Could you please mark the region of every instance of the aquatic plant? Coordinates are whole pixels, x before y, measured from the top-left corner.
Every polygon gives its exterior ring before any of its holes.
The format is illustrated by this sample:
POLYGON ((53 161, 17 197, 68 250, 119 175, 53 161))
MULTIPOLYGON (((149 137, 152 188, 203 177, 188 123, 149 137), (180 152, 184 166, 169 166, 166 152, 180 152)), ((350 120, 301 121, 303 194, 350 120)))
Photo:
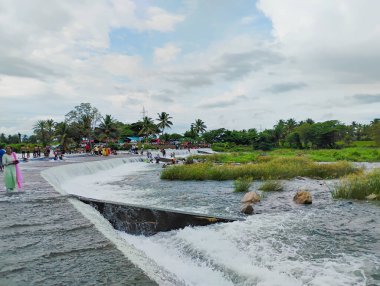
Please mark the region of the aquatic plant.
POLYGON ((249 189, 253 181, 251 177, 242 177, 244 178, 239 178, 235 180, 233 184, 234 184, 234 192, 247 192, 249 189))
POLYGON ((327 164, 318 164, 306 158, 300 157, 280 157, 267 161, 240 165, 232 164, 215 164, 207 162, 188 165, 178 165, 165 169, 161 174, 161 179, 174 180, 232 180, 244 177, 251 177, 255 180, 271 179, 275 180, 282 179, 290 179, 299 176, 328 179, 337 178, 352 173, 361 171, 348 162, 342 162, 327 164))
POLYGON ((369 198, 375 200, 380 200, 380 170, 375 170, 365 174, 352 174, 345 177, 341 179, 339 183, 335 185, 332 194, 333 198, 338 199, 351 199, 364 200, 369 198))
POLYGON ((273 180, 267 180, 269 181, 265 181, 259 188, 261 190, 265 192, 270 192, 283 191, 283 187, 281 183, 279 181, 273 180))

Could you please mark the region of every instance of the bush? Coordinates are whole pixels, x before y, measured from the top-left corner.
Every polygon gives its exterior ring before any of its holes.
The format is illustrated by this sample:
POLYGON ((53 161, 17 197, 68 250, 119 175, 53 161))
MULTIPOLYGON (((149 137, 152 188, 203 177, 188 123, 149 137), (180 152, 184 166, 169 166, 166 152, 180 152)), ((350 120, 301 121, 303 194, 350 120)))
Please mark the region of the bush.
POLYGON ((352 174, 345 177, 337 184, 335 186, 332 194, 333 198, 338 199, 350 199, 365 200, 367 196, 374 194, 374 199, 380 200, 380 170, 374 170, 369 173, 365 174, 352 174))
POLYGON ((279 191, 283 191, 283 187, 281 183, 277 181, 273 180, 269 180, 269 181, 264 182, 260 187, 259 189, 265 192, 279 191))
POLYGON ((234 192, 247 192, 249 189, 252 183, 252 178, 250 177, 245 177, 243 178, 239 178, 234 181, 234 192))

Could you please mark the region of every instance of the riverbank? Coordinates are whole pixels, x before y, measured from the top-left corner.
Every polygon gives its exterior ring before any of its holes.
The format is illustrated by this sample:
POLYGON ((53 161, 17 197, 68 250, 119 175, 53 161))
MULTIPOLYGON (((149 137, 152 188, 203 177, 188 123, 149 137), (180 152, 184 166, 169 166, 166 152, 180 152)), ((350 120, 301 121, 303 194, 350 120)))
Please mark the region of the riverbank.
MULTIPOLYGON (((19 164, 25 177, 24 192, 6 194, 1 187, 0 198, 0 258, 0 285, 143 285, 157 285, 119 251, 115 245, 107 238, 69 202, 69 198, 60 194, 46 181, 40 176, 40 172, 55 166, 110 159, 107 157, 98 157, 89 156, 63 161, 37 161, 19 164)), ((0 174, 0 185, 3 186, 3 176, 0 174)))

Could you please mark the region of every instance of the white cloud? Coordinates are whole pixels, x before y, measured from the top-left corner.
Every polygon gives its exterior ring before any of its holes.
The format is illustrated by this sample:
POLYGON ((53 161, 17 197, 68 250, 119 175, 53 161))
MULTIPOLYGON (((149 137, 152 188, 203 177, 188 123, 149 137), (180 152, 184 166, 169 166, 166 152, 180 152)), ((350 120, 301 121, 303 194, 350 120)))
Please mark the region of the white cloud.
POLYGON ((380 73, 378 66, 380 59, 380 24, 378 16, 380 9, 380 2, 376 0, 366 0, 362 1, 350 0, 330 0, 326 1, 314 0, 307 1, 289 0, 278 1, 274 0, 259 0, 258 6, 271 20, 273 24, 273 34, 286 55, 294 58, 298 65, 306 71, 318 73, 322 71, 330 74, 331 79, 350 82, 355 81, 361 82, 365 80, 378 80, 380 73))
POLYGON ((176 24, 177 24, 181 22, 186 18, 182 15, 178 15, 169 13, 162 9, 157 7, 150 7, 147 12, 148 18, 145 22, 145 28, 164 32, 167 31, 173 31, 176 24))
POLYGON ((10 76, 0 76, 0 97, 7 98, 12 98, 16 97, 29 98, 47 91, 47 84, 37 79, 31 78, 18 77, 10 76))
POLYGON ((161 48, 156 48, 154 51, 154 62, 158 64, 167 63, 172 61, 176 59, 178 55, 181 51, 181 49, 175 45, 170 43, 167 43, 166 45, 161 48))
POLYGON ((102 57, 100 59, 106 71, 110 72, 111 74, 119 76, 136 77, 140 75, 142 71, 141 58, 137 56, 132 56, 116 54, 110 54, 102 57))

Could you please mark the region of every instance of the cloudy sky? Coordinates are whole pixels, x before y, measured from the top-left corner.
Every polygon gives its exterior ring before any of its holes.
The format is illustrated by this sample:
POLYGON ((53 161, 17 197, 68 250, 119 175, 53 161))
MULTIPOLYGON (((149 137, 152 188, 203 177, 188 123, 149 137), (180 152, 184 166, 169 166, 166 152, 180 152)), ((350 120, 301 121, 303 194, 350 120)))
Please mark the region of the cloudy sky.
POLYGON ((197 117, 204 120, 209 129, 224 127, 229 129, 258 128, 270 127, 280 118, 294 118, 298 120, 312 118, 318 121, 336 119, 346 122, 356 121, 367 122, 380 115, 380 0, 181 0, 0 0, 0 132, 30 134, 34 122, 41 119, 63 120, 66 113, 82 102, 89 102, 100 110, 102 114, 111 114, 122 122, 135 122, 140 118, 143 105, 151 118, 156 118, 158 112, 167 111, 173 118, 173 131, 184 132, 197 117))

